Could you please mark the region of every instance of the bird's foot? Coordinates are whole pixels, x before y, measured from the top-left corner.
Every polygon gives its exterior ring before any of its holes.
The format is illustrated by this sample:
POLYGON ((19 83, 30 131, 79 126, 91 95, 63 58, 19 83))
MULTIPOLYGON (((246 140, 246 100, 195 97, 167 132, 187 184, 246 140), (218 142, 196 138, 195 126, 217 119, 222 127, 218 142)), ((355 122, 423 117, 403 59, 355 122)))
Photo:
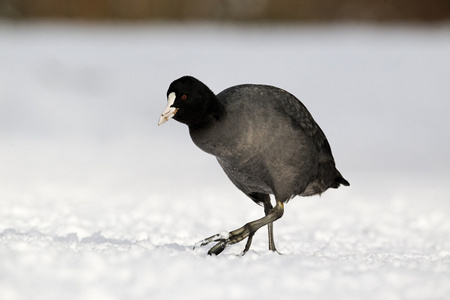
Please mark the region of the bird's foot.
POLYGON ((276 249, 268 249, 271 251, 274 253, 275 253, 279 255, 283 255, 283 253, 282 253, 276 249))
POLYGON ((237 243, 243 240, 248 237, 246 245, 242 254, 243 256, 250 248, 251 244, 254 233, 257 230, 252 230, 250 224, 247 224, 242 227, 236 230, 232 231, 228 233, 227 232, 219 233, 200 241, 195 244, 194 249, 198 247, 204 246, 212 242, 217 242, 217 244, 212 247, 208 252, 208 255, 218 255, 229 245, 237 243))
MULTIPOLYGON (((218 242, 208 252, 209 255, 217 255, 221 253, 228 245, 238 243, 247 238, 248 239, 242 254, 243 255, 249 250, 251 245, 253 236, 256 231, 263 226, 272 223, 283 215, 284 209, 283 203, 277 202, 276 206, 264 217, 246 224, 242 227, 228 233, 220 233, 207 238, 197 243, 194 247, 204 246, 212 242, 218 242)), ((273 234, 269 228, 269 232, 270 242, 269 249, 276 252, 276 249, 273 240, 273 234)))

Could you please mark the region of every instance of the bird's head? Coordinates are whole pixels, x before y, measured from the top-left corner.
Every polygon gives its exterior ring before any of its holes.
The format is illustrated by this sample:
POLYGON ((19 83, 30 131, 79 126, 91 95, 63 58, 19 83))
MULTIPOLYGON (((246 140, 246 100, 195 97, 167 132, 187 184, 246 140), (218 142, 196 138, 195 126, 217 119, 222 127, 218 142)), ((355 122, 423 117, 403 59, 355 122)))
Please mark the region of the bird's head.
POLYGON ((161 125, 172 118, 189 126, 193 126, 206 123, 212 116, 219 118, 215 115, 221 115, 223 112, 223 107, 218 101, 213 92, 204 84, 195 78, 190 76, 184 76, 172 82, 167 92, 167 104, 159 119, 158 125, 161 125))

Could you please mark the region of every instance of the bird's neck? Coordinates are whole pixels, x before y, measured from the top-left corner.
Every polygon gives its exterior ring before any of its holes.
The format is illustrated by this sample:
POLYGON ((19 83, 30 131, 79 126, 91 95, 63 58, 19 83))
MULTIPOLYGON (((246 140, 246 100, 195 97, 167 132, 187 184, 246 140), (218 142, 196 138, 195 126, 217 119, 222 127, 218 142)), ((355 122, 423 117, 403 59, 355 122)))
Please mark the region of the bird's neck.
POLYGON ((225 109, 224 105, 220 102, 214 94, 208 99, 208 105, 205 110, 200 117, 196 118, 187 124, 191 130, 196 130, 211 126, 216 122, 218 122, 222 119, 225 114, 225 109))

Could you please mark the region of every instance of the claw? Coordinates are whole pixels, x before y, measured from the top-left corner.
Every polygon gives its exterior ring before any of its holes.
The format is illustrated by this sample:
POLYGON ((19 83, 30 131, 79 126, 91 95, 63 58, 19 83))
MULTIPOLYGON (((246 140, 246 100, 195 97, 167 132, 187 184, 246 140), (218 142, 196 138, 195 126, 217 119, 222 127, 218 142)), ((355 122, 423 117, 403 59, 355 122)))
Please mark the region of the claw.
POLYGON ((223 232, 219 233, 204 239, 198 242, 194 245, 193 249, 204 246, 212 242, 226 241, 229 237, 229 233, 227 232, 223 232))
POLYGON ((241 254, 244 255, 249 250, 252 240, 254 232, 250 229, 248 223, 242 227, 229 233, 228 232, 224 232, 216 234, 198 242, 194 245, 194 249, 198 247, 204 246, 212 242, 217 242, 217 244, 212 247, 208 252, 208 255, 219 255, 228 245, 237 243, 248 237, 248 241, 247 242, 243 253, 241 254))

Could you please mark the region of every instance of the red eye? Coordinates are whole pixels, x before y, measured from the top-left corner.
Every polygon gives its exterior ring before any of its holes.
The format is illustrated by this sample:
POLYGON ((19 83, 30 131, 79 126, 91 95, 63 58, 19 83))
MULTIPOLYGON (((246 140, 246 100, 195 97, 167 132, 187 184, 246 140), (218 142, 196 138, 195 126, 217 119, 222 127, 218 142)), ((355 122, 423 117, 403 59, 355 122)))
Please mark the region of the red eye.
POLYGON ((182 95, 181 99, 184 100, 188 99, 187 98, 187 95, 182 95))

